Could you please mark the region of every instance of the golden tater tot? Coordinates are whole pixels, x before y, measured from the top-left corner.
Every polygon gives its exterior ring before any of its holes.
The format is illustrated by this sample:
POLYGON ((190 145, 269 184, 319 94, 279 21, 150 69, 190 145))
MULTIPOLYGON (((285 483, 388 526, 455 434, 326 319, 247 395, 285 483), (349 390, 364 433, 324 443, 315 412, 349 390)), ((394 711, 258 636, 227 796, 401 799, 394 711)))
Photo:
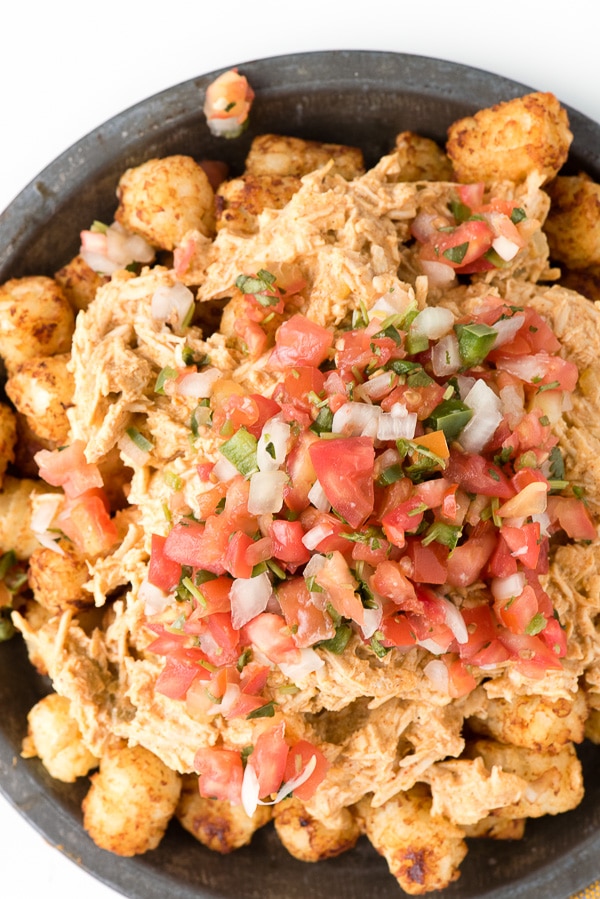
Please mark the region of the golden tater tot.
POLYGON ((600 265, 600 186, 585 175, 576 176, 559 176, 546 186, 546 190, 551 199, 550 211, 544 226, 552 258, 572 269, 578 270, 600 265))
POLYGON ((350 180, 364 172, 364 161, 361 149, 352 147, 272 134, 263 134, 254 138, 246 162, 245 173, 254 175, 287 176, 300 177, 325 165, 332 159, 334 163, 333 171, 350 180))
POLYGON ((16 367, 6 385, 6 392, 19 412, 26 417, 32 433, 41 439, 60 445, 66 444, 69 438, 70 426, 66 411, 72 403, 74 387, 74 379, 67 367, 71 355, 66 353, 48 357, 29 359, 16 367))
POLYGON ((452 181, 454 176, 451 163, 447 156, 436 142, 409 131, 398 133, 395 143, 395 147, 400 167, 399 180, 414 182, 423 180, 432 181, 452 181))
POLYGON ((483 838, 499 840, 519 840, 523 838, 525 831, 526 820, 523 818, 506 819, 500 818, 491 815, 482 819, 475 824, 464 826, 465 833, 465 837, 470 838, 483 838))
POLYGON ((9 373, 19 364, 28 359, 68 352, 71 346, 71 340, 74 329, 74 315, 70 304, 59 285, 52 279, 43 275, 11 279, 0 286, 0 354, 3 358, 9 373))
POLYGON ((579 692, 571 702, 563 698, 553 700, 539 696, 519 696, 509 701, 502 699, 491 700, 487 707, 485 717, 470 719, 470 726, 475 732, 492 736, 500 742, 546 751, 558 751, 570 742, 581 742, 584 737, 584 726, 587 713, 587 706, 583 692, 579 692))
POLYGON ((524 181, 532 172, 538 172, 546 183, 556 175, 566 161, 572 138, 567 113, 552 93, 535 92, 479 111, 474 115, 454 122, 449 128, 446 149, 459 181, 466 183, 481 181, 487 182, 508 180, 518 183, 524 181))
POLYGON ((228 802, 200 797, 198 789, 198 777, 194 775, 184 775, 182 779, 182 788, 179 802, 175 814, 182 826, 200 842, 212 850, 223 854, 227 854, 249 843, 255 831, 269 822, 271 818, 271 809, 267 806, 258 806, 254 814, 250 819, 241 806, 232 805, 228 802))
POLYGON ((15 461, 15 445, 17 438, 17 423, 14 411, 6 403, 0 403, 0 487, 1 487, 7 467, 15 461))
POLYGON ((29 479, 19 479, 6 475, 0 497, 0 553, 13 550, 19 560, 28 559, 39 546, 39 542, 31 530, 32 508, 31 495, 35 492, 50 492, 52 488, 40 481, 29 479))
POLYGON ((68 540, 61 540, 58 544, 63 553, 41 546, 33 552, 29 560, 29 584, 37 601, 52 614, 59 614, 68 610, 78 612, 93 605, 93 596, 83 587, 89 578, 89 572, 85 562, 68 540))
POLYGON ((431 798, 426 788, 419 784, 405 793, 399 793, 380 807, 372 808, 368 799, 359 802, 359 814, 364 824, 366 835, 376 850, 385 857, 391 872, 405 892, 411 895, 422 895, 430 891, 444 888, 459 877, 459 866, 467 852, 463 830, 443 817, 431 817, 431 798))
POLYGON ((320 821, 309 814, 301 802, 295 798, 288 798, 275 805, 273 814, 275 829, 282 843, 290 854, 301 861, 312 862, 336 856, 352 848, 356 843, 361 833, 361 828, 356 818, 346 809, 341 810, 333 827, 320 821))
POLYGON ((152 246, 171 251, 179 245, 187 232, 195 229, 208 236, 214 231, 214 193, 207 176, 202 168, 191 156, 175 155, 159 159, 152 159, 135 168, 128 169, 120 179, 117 191, 119 205, 114 218, 124 227, 146 239, 152 246))
POLYGON ((99 847, 124 857, 142 854, 158 845, 177 806, 181 787, 181 777, 169 768, 155 755, 141 746, 129 747, 123 744, 110 748, 101 758, 99 771, 90 777, 92 785, 82 803, 84 828, 99 847))
POLYGON ((54 274, 55 279, 60 286, 75 311, 86 309, 95 296, 97 289, 110 279, 106 276, 94 271, 81 256, 77 255, 66 265, 54 274))
POLYGON ((300 178, 292 175, 281 176, 264 174, 260 175, 247 174, 241 177, 224 182, 219 188, 216 195, 217 230, 224 228, 237 234, 252 235, 257 229, 256 216, 266 208, 280 209, 288 202, 300 186, 300 178))
POLYGON ((28 713, 28 734, 23 743, 22 754, 24 758, 39 757, 51 776, 63 782, 70 783, 85 775, 98 764, 98 760, 85 746, 76 720, 72 717, 70 700, 56 693, 51 693, 38 702, 28 713))

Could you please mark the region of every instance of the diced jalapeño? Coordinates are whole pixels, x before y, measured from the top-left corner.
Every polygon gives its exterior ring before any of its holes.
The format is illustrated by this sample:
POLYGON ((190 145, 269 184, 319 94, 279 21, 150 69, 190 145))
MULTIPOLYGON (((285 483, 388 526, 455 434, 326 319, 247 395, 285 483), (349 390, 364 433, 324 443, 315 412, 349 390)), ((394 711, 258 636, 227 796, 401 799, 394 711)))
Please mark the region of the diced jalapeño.
POLYGON ((497 331, 488 325, 481 323, 470 323, 468 324, 455 324, 455 331, 457 336, 460 356, 465 366, 469 368, 480 364, 491 350, 497 338, 497 331))
POLYGON ((429 417, 424 423, 426 427, 430 427, 434 430, 442 430, 448 443, 457 439, 459 434, 471 418, 473 413, 471 409, 463 403, 460 399, 454 398, 450 398, 441 402, 433 411, 429 417))

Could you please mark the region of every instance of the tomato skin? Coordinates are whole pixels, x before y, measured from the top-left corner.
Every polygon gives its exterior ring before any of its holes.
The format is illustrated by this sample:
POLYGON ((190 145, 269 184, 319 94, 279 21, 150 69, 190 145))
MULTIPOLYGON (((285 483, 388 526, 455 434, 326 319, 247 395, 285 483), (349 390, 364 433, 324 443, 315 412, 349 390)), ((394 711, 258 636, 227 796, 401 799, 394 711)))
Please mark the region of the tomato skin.
POLYGON ((513 633, 522 635, 531 621, 538 611, 537 597, 532 587, 526 585, 520 595, 503 601, 494 600, 494 607, 499 621, 513 633))
POLYGON ((312 365, 317 367, 325 361, 333 344, 333 332, 311 321, 301 314, 295 314, 281 325, 276 333, 275 346, 269 357, 269 367, 276 370, 284 370, 298 366, 312 365))
POLYGON ((167 656, 164 668, 159 675, 156 681, 155 688, 157 692, 170 698, 175 699, 183 699, 191 685, 197 677, 199 672, 198 666, 172 656, 167 656))
POLYGON ((161 589, 167 593, 171 592, 178 584, 181 577, 181 565, 177 562, 169 558, 164 551, 166 539, 163 535, 152 534, 151 539, 151 552, 148 573, 148 581, 161 589))
POLYGON ((281 722, 260 734, 256 740, 253 751, 248 760, 248 764, 253 768, 259 782, 259 796, 263 798, 277 792, 284 778, 289 750, 289 747, 284 738, 285 724, 281 722))
POLYGON ((325 592, 329 601, 335 610, 343 617, 352 619, 362 626, 364 622, 364 609, 361 601, 357 593, 358 584, 353 575, 343 555, 338 551, 334 551, 328 555, 323 566, 315 576, 316 582, 325 592))
POLYGON ((40 477, 48 483, 54 486, 61 486, 68 497, 74 498, 90 490, 103 487, 103 480, 97 465, 88 462, 84 453, 85 443, 81 440, 76 440, 62 450, 41 450, 35 454, 34 459, 38 466, 40 477))
POLYGON ((253 539, 241 531, 236 531, 229 540, 223 561, 224 568, 235 578, 251 578, 253 566, 249 562, 247 558, 247 549, 253 545, 253 539))
POLYGON ((230 612, 230 601, 229 597, 232 581, 228 576, 220 576, 204 582, 198 588, 204 599, 204 603, 198 603, 188 618, 184 626, 185 632, 191 634, 203 632, 204 625, 194 623, 216 612, 230 612))
POLYGON ((309 397, 311 393, 321 396, 324 391, 325 376, 316 366, 296 366, 294 370, 286 375, 282 383, 278 384, 274 392, 275 400, 297 406, 305 412, 311 413, 314 406, 309 397))
POLYGON ((348 437, 346 438, 321 439, 310 445, 309 452, 318 479, 331 505, 352 528, 357 529, 365 522, 374 509, 374 489, 373 472, 375 457, 373 439, 368 437, 348 437))
POLYGON ((304 564, 311 558, 311 554, 302 542, 304 531, 301 521, 287 521, 283 519, 275 519, 269 527, 269 535, 272 541, 272 550, 274 558, 290 565, 297 566, 304 564))
POLYGON ((421 613, 423 605, 417 597, 414 585, 404 573, 396 561, 387 560, 378 565, 370 580, 370 585, 374 591, 391 600, 395 607, 399 609, 421 613))
POLYGON ((480 576, 495 549, 497 537, 495 527, 490 521, 478 523, 466 541, 454 549, 447 562, 447 583, 452 586, 465 587, 472 585, 480 576))
POLYGON ((465 666, 464 660, 452 654, 442 655, 441 659, 447 668, 448 674, 448 687, 449 695, 453 698, 459 698, 469 694, 477 686, 477 682, 471 673, 465 666))
POLYGON ((417 495, 413 495, 384 515, 381 521, 384 533, 389 541, 399 548, 403 548, 406 543, 405 532, 416 530, 422 522, 424 512, 423 508, 424 504, 417 495))
POLYGON ((451 451, 444 474, 448 480, 458 483, 466 492, 504 499, 508 499, 515 495, 515 491, 503 471, 496 465, 482 456, 475 454, 451 451))
POLYGON ((283 582, 277 587, 276 595, 288 625, 294 632, 293 637, 296 645, 300 648, 310 647, 320 641, 330 639, 335 636, 335 629, 329 615, 315 605, 303 577, 296 577, 283 582))
POLYGON ((440 262, 453 268, 461 270, 469 266, 481 257, 491 246, 494 239, 494 234, 488 223, 482 220, 476 219, 463 222, 450 232, 439 232, 432 237, 431 241, 423 246, 420 253, 421 258, 440 262), (451 250, 467 243, 466 250, 459 262, 452 259, 451 250))
POLYGON ((384 614, 379 628, 383 634, 382 644, 387 647, 409 647, 415 645, 416 637, 410 623, 405 614, 384 614))
POLYGON ((109 551, 118 539, 118 532, 115 524, 108 513, 108 504, 103 489, 94 488, 67 500, 58 518, 58 524, 66 536, 70 538, 83 555, 93 558, 109 551))
POLYGON ((517 562, 503 536, 500 534, 495 547, 489 560, 488 567, 488 574, 492 577, 506 577, 517 572, 518 568, 517 562))
POLYGON ((525 524, 518 528, 504 525, 500 528, 500 533, 514 557, 525 567, 531 569, 536 569, 538 564, 540 553, 540 526, 539 522, 531 522, 525 524))
POLYGON ((469 662, 476 664, 473 660, 484 648, 488 646, 497 638, 499 630, 498 622, 493 613, 491 606, 486 603, 470 608, 463 608, 461 612, 467 628, 468 636, 467 644, 459 644, 459 653, 462 658, 469 662))
POLYGON ((204 567, 201 550, 201 542, 204 532, 204 525, 192 521, 184 523, 179 523, 173 526, 166 538, 163 550, 166 556, 174 562, 198 568, 204 567))
POLYGON ((527 677, 539 678, 549 669, 561 669, 562 665, 557 654, 545 644, 539 636, 532 636, 525 634, 515 634, 505 629, 499 636, 499 640, 508 650, 517 670, 527 677))
POLYGON ((243 777, 243 767, 240 753, 236 751, 214 747, 197 749, 194 759, 194 769, 199 775, 199 791, 201 796, 205 798, 214 798, 224 801, 228 801, 236 805, 241 803, 241 789, 243 777))
POLYGON ((247 641, 253 644, 266 655, 269 660, 277 664, 281 662, 287 663, 298 661, 300 654, 285 620, 282 616, 269 612, 263 612, 246 624, 243 629, 243 634, 247 641))
POLYGON ((583 502, 575 497, 549 496, 547 510, 551 521, 556 521, 570 538, 576 540, 595 540, 597 536, 597 530, 583 502))
POLYGON ((419 538, 407 540, 406 555, 411 559, 413 566, 413 578, 415 582, 420 583, 440 585, 446 583, 448 570, 449 551, 448 547, 434 541, 428 545, 424 545, 419 538))
POLYGON ((297 776, 306 766, 312 757, 316 757, 316 765, 315 769, 307 781, 294 789, 292 794, 303 802, 308 801, 313 795, 325 776, 329 767, 328 761, 318 747, 306 740, 300 740, 290 747, 286 764, 284 777, 286 782, 297 776))

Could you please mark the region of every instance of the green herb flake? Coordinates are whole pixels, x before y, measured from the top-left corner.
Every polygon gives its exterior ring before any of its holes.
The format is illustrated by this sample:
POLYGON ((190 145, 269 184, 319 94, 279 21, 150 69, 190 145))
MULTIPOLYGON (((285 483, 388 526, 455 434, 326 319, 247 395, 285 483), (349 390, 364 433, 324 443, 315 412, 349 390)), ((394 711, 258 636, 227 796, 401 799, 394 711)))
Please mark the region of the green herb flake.
POLYGON ((231 462, 238 471, 247 478, 258 469, 257 458, 257 441, 255 437, 242 426, 219 448, 220 453, 231 462))
POLYGON ((525 628, 525 633, 529 635, 534 636, 538 634, 544 630, 547 624, 546 619, 543 614, 538 612, 533 617, 525 628))
POLYGON ((148 453, 152 452, 153 447, 153 443, 148 440, 138 429, 134 427, 126 428, 126 434, 141 451, 148 453))
POLYGON ((344 623, 339 625, 336 629, 335 636, 327 640, 322 641, 317 644, 319 647, 337 655, 341 655, 344 651, 352 635, 352 629, 350 625, 344 623))
POLYGON ((274 717, 275 713, 275 701, 269 701, 269 702, 250 712, 246 716, 247 720, 266 717, 274 717))
POLYGON ((527 217, 525 210, 521 207, 514 207, 511 213, 510 218, 513 224, 517 224, 522 221, 527 217))
POLYGON ((175 379, 177 376, 177 370, 169 366, 165 366, 159 373, 156 380, 154 390, 155 393, 161 395, 165 395, 164 385, 167 381, 175 379))
POLYGON ((462 263, 469 247, 469 242, 467 241, 447 249, 442 254, 444 257, 454 264, 459 265, 462 263))

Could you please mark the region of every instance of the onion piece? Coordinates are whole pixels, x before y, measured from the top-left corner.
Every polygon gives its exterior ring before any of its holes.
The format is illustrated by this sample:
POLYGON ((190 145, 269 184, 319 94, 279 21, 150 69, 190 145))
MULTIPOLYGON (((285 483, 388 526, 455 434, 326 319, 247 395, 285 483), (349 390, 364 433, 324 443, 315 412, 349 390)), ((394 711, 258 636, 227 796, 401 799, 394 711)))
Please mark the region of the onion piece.
POLYGON ((375 608, 366 608, 364 611, 363 620, 363 624, 361 628, 362 634, 365 639, 370 639, 376 632, 379 629, 383 615, 383 611, 381 605, 379 605, 375 608))
POLYGON ((170 322, 176 327, 180 327, 188 317, 194 303, 194 296, 191 290, 179 281, 171 286, 161 286, 156 289, 151 300, 151 317, 158 322, 170 322))
POLYGON ((279 512, 283 504, 283 494, 284 488, 289 479, 287 473, 279 470, 273 471, 255 471, 250 478, 250 486, 247 507, 250 515, 260 515, 279 512))
POLYGON ((412 322, 410 328, 410 332, 415 335, 430 338, 428 339, 436 340, 443 337, 452 329, 454 322, 454 315, 451 310, 441 306, 428 306, 421 311, 412 322))
POLYGON ((498 332, 492 348, 494 349, 502 345, 511 341, 524 324, 526 317, 522 314, 515 314, 509 318, 501 319, 493 323, 493 329, 498 332))
POLYGON ((334 531, 331 525, 323 523, 319 523, 304 533, 302 538, 302 542, 306 548, 310 551, 316 548, 316 546, 329 536, 333 535, 334 531))
POLYGON ((263 427, 262 431, 257 443, 257 463, 260 471, 275 471, 282 465, 285 460, 291 433, 291 426, 286 422, 275 417, 267 421, 263 427))
POLYGON ((392 372, 383 372, 375 375, 364 383, 357 386, 354 392, 354 395, 373 401, 378 401, 388 394, 394 385, 397 376, 392 372))
POLYGON ((378 418, 382 414, 379 406, 350 401, 344 404, 334 413, 332 423, 332 432, 348 436, 373 436, 376 430, 378 418), (365 429, 374 428, 369 434, 365 435, 365 429))
POLYGON ((431 350, 431 361, 434 374, 438 377, 446 377, 456 373, 462 367, 462 361, 460 355, 458 341, 455 333, 444 335, 438 342, 434 344, 431 350))
POLYGON ((327 559, 323 554, 315 553, 306 565, 303 573, 304 579, 309 578, 319 573, 326 563, 327 559))
POLYGON ((331 505, 319 480, 317 479, 309 491, 307 496, 311 504, 319 511, 326 512, 330 510, 331 505))
POLYGON ((259 803, 259 794, 260 788, 258 778, 253 766, 247 764, 244 771, 241 789, 241 802, 247 817, 252 818, 256 810, 259 803))
POLYGON ((212 474, 221 482, 226 482, 231 480, 239 474, 237 469, 225 456, 221 456, 214 465, 212 469, 212 474))
POLYGON ((423 671, 434 688, 439 692, 447 695, 449 692, 449 675, 448 670, 443 661, 435 659, 430 661, 424 666, 423 671))
POLYGON ((499 601, 507 600, 514 596, 519 596, 522 592, 527 583, 526 578, 523 572, 518 572, 504 577, 496 577, 492 579, 490 586, 491 594, 499 601))
POLYGON ((284 675, 294 682, 301 681, 310 674, 323 668, 325 664, 324 660, 311 648, 303 648, 299 650, 300 658, 298 662, 289 663, 279 662, 278 666, 284 675))
POLYGON ((187 396, 200 399, 209 398, 212 394, 214 385, 222 376, 220 369, 209 367, 200 372, 190 372, 179 380, 176 385, 175 394, 182 396, 187 396))
POLYGON ((266 571, 254 577, 234 579, 230 591, 231 616, 233 628, 239 629, 265 610, 273 592, 271 582, 266 571))
POLYGON ((455 279, 454 269, 449 265, 436 261, 420 259, 419 264, 423 273, 427 276, 429 287, 447 287, 454 283, 455 279))
POLYGON ((143 449, 125 432, 117 442, 117 446, 123 455, 131 462, 135 465, 141 468, 147 464, 150 458, 150 451, 143 449))
POLYGON ((147 617, 162 612, 171 604, 171 596, 155 585, 151 583, 145 578, 140 585, 138 591, 137 598, 144 603, 144 613, 147 617))
POLYGON ((412 439, 415 434, 417 422, 417 413, 408 413, 405 405, 399 402, 392 405, 389 413, 381 412, 378 419, 376 436, 379 440, 384 441, 402 439, 412 439))
POLYGON ((500 235, 493 240, 492 247, 497 254, 505 261, 508 262, 512 260, 517 254, 519 252, 520 246, 503 235, 500 235))
POLYGON ((445 622, 450 629, 459 644, 467 644, 469 637, 468 631, 463 617, 459 609, 451 601, 444 597, 438 597, 444 608, 445 622))
POLYGON ((460 442, 465 452, 479 453, 492 437, 503 418, 500 399, 490 387, 480 378, 475 383, 464 399, 464 403, 473 410, 473 416, 461 431, 460 442))

